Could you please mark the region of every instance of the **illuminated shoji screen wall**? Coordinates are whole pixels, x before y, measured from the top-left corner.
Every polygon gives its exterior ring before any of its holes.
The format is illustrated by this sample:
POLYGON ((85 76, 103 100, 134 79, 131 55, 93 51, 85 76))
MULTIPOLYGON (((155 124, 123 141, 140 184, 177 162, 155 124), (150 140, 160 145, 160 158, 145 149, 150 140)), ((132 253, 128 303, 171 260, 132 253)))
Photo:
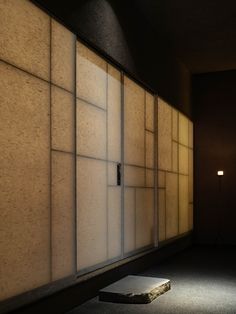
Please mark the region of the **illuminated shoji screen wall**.
POLYGON ((1 152, 0 157, 1 184, 0 233, 0 301, 49 284, 58 280, 76 279, 78 274, 82 274, 150 247, 154 245, 154 102, 154 96, 123 74, 109 63, 79 42, 74 34, 27 0, 0 0, 0 112, 1 116, 0 137, 1 152), (120 168, 121 180, 117 183, 117 172, 120 168))
POLYGON ((160 98, 158 98, 158 185, 158 219, 159 241, 167 240, 192 230, 193 224, 193 123, 185 116, 172 107, 160 98))

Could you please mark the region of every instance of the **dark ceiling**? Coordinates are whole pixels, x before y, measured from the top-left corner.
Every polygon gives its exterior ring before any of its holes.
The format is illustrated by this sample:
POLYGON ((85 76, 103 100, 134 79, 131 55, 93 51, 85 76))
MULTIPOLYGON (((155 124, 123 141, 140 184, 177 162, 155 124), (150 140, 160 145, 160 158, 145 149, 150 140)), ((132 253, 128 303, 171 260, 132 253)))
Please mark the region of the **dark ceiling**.
POLYGON ((137 5, 153 28, 158 33, 162 36, 166 37, 172 49, 174 49, 176 55, 189 69, 193 73, 197 73, 218 71, 236 69, 236 0, 173 0, 136 0, 137 5))
MULTIPOLYGON (((236 0, 129 0, 102 0, 109 2, 116 11, 117 16, 125 17, 126 20, 125 24, 127 28, 140 30, 140 24, 145 24, 144 33, 147 29, 151 30, 149 34, 152 38, 149 50, 152 48, 151 45, 157 49, 162 49, 164 43, 166 49, 183 63, 184 63, 191 73, 200 73, 229 70, 236 69, 236 0)), ((63 1, 43 0, 34 0, 45 8, 66 23, 65 24, 78 33, 83 19, 82 8, 92 2, 92 0, 63 1)), ((147 36, 141 33, 140 39, 142 40, 142 36, 147 36)))

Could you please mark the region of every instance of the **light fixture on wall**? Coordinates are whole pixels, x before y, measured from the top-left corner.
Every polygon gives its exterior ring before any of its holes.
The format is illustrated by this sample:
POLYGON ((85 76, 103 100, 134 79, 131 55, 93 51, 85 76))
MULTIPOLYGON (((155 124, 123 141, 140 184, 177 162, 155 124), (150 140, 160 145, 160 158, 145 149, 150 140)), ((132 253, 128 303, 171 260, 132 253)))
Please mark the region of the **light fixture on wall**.
POLYGON ((217 176, 223 176, 224 175, 224 171, 222 170, 218 170, 217 172, 217 176))

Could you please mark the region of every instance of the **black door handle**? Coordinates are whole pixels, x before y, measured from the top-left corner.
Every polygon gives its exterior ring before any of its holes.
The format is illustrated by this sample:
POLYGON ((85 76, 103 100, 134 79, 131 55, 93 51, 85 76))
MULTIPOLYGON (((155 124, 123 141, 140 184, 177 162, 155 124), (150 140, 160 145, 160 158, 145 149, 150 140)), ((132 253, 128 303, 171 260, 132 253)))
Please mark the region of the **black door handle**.
POLYGON ((120 186, 121 184, 121 163, 118 163, 117 166, 117 185, 120 186))

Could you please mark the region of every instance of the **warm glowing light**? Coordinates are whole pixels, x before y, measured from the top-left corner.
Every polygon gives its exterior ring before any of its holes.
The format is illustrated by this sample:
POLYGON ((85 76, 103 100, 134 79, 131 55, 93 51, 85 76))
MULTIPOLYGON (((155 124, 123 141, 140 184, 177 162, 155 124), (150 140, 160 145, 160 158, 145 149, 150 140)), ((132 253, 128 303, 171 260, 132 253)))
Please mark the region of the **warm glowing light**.
POLYGON ((222 170, 218 170, 217 173, 218 176, 223 176, 224 175, 224 171, 222 170))

